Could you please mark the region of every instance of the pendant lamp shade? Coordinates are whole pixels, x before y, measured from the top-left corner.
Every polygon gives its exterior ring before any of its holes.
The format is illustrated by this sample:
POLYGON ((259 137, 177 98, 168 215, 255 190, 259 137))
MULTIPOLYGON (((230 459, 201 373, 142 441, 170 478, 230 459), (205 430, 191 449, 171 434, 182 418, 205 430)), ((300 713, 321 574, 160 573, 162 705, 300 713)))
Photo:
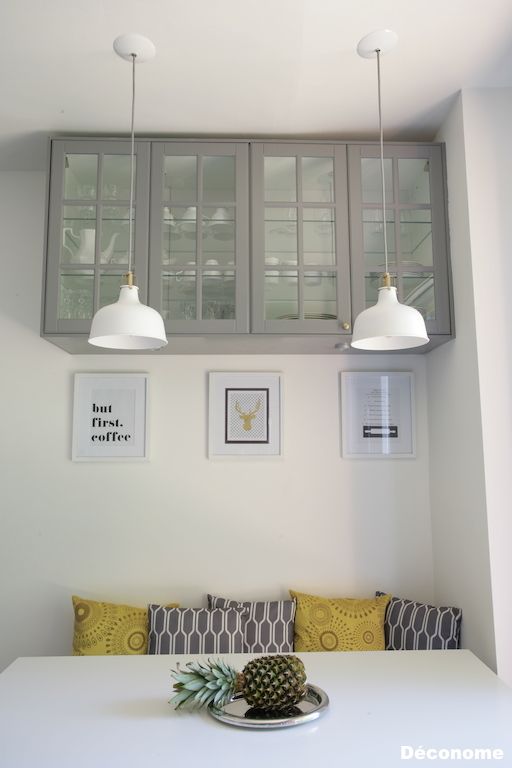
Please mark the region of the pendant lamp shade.
POLYGON ((103 307, 95 314, 91 327, 89 341, 90 345, 113 349, 136 350, 152 350, 157 349, 167 344, 165 329, 161 315, 154 309, 140 303, 138 295, 138 287, 131 285, 121 285, 120 290, 120 295, 117 302, 103 307))
POLYGON ((142 304, 139 299, 137 286, 133 285, 132 258, 135 155, 134 121, 135 109, 135 64, 151 60, 155 54, 155 47, 151 41, 137 34, 124 34, 114 40, 114 50, 123 59, 131 62, 132 66, 131 146, 130 165, 129 241, 128 246, 128 272, 125 276, 127 284, 121 285, 119 298, 116 303, 105 306, 97 311, 93 318, 88 341, 91 345, 104 348, 122 350, 155 350, 168 344, 163 320, 160 314, 152 308, 142 304))
POLYGON ((424 320, 420 313, 415 309, 406 305, 399 303, 395 286, 384 286, 379 289, 377 303, 359 314, 354 324, 351 344, 354 348, 372 351, 383 351, 398 350, 416 347, 428 343, 429 339, 427 335, 424 320))
POLYGON ((382 212, 385 271, 383 275, 383 286, 379 288, 377 304, 361 312, 354 321, 351 346, 358 349, 370 351, 383 351, 400 350, 422 346, 429 342, 423 317, 418 310, 398 301, 396 287, 390 285, 390 275, 388 269, 387 223, 386 210, 386 189, 384 169, 384 148, 382 118, 380 56, 393 48, 397 41, 397 36, 392 30, 381 30, 368 35, 359 42, 357 50, 362 58, 376 58, 377 64, 378 105, 379 121, 381 182, 382 190, 382 212))

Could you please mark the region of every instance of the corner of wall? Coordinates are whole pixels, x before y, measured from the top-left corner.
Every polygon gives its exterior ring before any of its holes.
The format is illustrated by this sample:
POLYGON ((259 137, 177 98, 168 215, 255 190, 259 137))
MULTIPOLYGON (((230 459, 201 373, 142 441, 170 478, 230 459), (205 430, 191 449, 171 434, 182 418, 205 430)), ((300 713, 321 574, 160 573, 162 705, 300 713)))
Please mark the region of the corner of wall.
POLYGON ((436 138, 446 144, 450 233, 455 317, 457 337, 429 353, 427 363, 430 463, 430 484, 433 548, 434 592, 436 603, 461 607, 463 611, 463 644, 472 650, 491 667, 495 668, 496 660, 489 558, 479 378, 476 340, 475 305, 473 284, 464 124, 464 97, 460 93, 436 138))

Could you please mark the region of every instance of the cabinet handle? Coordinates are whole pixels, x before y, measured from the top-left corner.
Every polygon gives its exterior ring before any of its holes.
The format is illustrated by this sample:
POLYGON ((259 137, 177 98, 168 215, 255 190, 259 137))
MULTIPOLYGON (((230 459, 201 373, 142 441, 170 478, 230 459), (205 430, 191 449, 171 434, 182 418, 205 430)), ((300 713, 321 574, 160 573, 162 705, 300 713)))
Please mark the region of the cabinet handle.
POLYGON ((346 331, 350 330, 350 323, 346 321, 342 323, 342 329, 346 331))

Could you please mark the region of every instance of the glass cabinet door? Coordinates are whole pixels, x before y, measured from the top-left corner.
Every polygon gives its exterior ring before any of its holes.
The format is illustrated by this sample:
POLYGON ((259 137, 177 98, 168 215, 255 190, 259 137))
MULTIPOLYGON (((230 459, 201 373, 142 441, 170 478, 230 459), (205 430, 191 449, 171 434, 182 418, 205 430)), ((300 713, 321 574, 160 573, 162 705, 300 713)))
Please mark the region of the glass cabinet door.
MULTIPOLYGON (((49 208, 46 296, 44 328, 47 333, 88 333, 93 315, 102 306, 117 301, 120 286, 128 267, 130 175, 130 142, 57 141, 52 143, 52 163, 49 208)), ((132 261, 141 300, 146 302, 147 290, 147 263, 149 176, 149 148, 147 144, 137 142, 133 214, 134 220, 134 250, 132 261)))
MULTIPOLYGON (((388 244, 388 266, 400 301, 416 308, 424 317, 428 334, 450 334, 450 319, 445 209, 441 147, 437 145, 393 145, 385 146, 384 174, 386 194, 386 228, 388 244)), ((380 150, 378 145, 357 145, 349 147, 351 265, 352 285, 352 304, 354 316, 376 303, 382 275, 385 269, 382 205, 382 190, 380 150)))
POLYGON ((349 333, 350 307, 349 284, 347 195, 346 188, 346 146, 279 144, 257 144, 251 146, 252 194, 253 295, 252 330, 261 333, 349 333))
POLYGON ((162 313, 168 333, 248 333, 248 143, 154 143, 152 154, 150 286, 151 303, 162 313))

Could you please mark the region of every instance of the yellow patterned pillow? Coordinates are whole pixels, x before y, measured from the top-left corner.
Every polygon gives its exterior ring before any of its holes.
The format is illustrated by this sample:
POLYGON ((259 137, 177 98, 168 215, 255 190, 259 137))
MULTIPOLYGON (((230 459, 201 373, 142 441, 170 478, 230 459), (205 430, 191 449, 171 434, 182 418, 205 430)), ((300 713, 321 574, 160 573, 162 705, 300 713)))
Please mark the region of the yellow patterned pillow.
POLYGON ((331 599, 290 591, 297 604, 295 622, 294 651, 350 651, 385 650, 384 625, 385 610, 392 595, 385 595, 369 599, 336 598, 331 599))
MULTIPOLYGON (((74 626, 73 649, 73 655, 117 655, 124 654, 135 655, 147 653, 148 635, 148 613, 147 608, 140 608, 126 605, 94 601, 75 596, 72 597, 75 619, 74 626)), ((179 607, 178 603, 173 603, 168 607, 179 607)))

